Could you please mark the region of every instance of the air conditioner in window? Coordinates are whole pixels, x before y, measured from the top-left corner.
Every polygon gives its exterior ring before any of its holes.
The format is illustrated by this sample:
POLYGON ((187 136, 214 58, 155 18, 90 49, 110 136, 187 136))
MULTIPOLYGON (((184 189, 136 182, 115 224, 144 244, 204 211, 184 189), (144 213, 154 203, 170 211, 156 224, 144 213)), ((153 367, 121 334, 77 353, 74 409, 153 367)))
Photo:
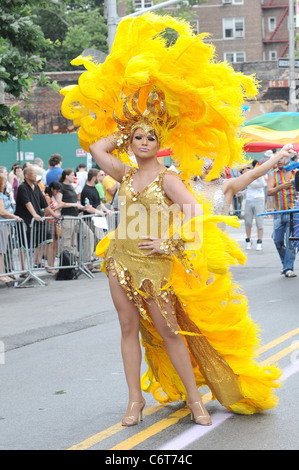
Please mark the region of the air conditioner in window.
POLYGON ((244 31, 235 31, 235 37, 238 38, 236 37, 240 38, 244 37, 244 31))
POLYGON ((231 4, 232 2, 232 0, 222 0, 222 3, 225 4, 231 4))

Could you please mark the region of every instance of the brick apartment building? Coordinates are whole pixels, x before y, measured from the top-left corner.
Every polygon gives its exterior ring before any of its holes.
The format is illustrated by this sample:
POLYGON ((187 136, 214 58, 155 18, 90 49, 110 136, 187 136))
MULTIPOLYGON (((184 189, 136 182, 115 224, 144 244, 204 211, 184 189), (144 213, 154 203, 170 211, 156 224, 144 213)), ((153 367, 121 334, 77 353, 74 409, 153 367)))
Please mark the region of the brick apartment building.
MULTIPOLYGON (((192 24, 196 33, 208 32, 211 36, 211 41, 215 45, 218 59, 235 63, 240 62, 275 61, 281 57, 287 56, 289 43, 288 20, 289 0, 208 0, 192 8, 195 14, 192 24)), ((147 8, 155 4, 155 0, 135 0, 135 9, 147 8)), ((119 17, 124 15, 121 3, 118 8, 119 17)))
POLYGON ((226 60, 229 62, 235 62, 275 61, 279 58, 287 55, 289 42, 288 21, 289 0, 209 0, 204 3, 195 7, 198 18, 194 23, 197 32, 208 31, 211 35, 211 39, 216 48, 217 55, 220 60, 226 60))

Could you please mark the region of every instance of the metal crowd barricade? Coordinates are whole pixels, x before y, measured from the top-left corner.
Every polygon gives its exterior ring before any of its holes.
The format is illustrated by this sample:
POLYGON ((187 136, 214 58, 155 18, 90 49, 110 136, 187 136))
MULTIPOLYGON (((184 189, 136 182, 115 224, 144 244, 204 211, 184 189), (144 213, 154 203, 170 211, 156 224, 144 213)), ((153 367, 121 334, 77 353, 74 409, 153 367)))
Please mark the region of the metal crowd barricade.
POLYGON ((37 271, 46 269, 52 272, 54 271, 72 268, 90 278, 94 278, 92 271, 97 264, 101 261, 95 254, 95 250, 98 242, 109 232, 116 229, 118 221, 118 212, 114 212, 112 216, 102 217, 93 214, 79 217, 64 216, 59 219, 54 219, 50 217, 43 218, 38 222, 33 219, 30 228, 30 235, 28 243, 30 256, 30 273, 34 273, 35 279, 41 284, 45 284, 36 274, 37 271), (100 228, 97 222, 102 222, 100 228))
POLYGON ((299 201, 298 201, 294 210, 290 215, 290 235, 289 239, 293 242, 294 246, 297 250, 298 252, 299 248, 299 201))
POLYGON ((110 232, 116 229, 119 219, 119 211, 113 211, 111 216, 108 215, 104 217, 92 214, 83 216, 81 217, 80 236, 80 244, 79 263, 81 268, 88 277, 95 278, 92 272, 95 266, 99 264, 100 260, 95 253, 96 247, 99 241, 105 237, 110 232))
POLYGON ((0 276, 24 276, 24 280, 17 285, 20 287, 27 282, 28 278, 31 276, 35 277, 31 270, 30 256, 27 239, 27 228, 24 221, 18 222, 14 219, 0 219, 0 276))
POLYGON ((18 283, 18 287, 22 287, 30 278, 35 280, 44 287, 47 283, 39 276, 39 272, 46 270, 52 272, 72 268, 76 270, 78 274, 83 273, 90 278, 94 278, 93 269, 101 261, 95 254, 96 247, 99 241, 106 236, 108 232, 115 230, 118 224, 119 212, 114 211, 113 215, 104 217, 92 215, 77 217, 64 216, 59 219, 48 217, 43 218, 39 221, 33 220, 28 228, 24 221, 18 222, 14 219, 0 220, 0 276, 19 275, 25 279, 18 283))
POLYGON ((288 214, 290 217, 290 233, 289 240, 293 242, 294 246, 298 251, 299 249, 299 203, 297 203, 295 209, 291 209, 279 211, 275 211, 264 213, 260 213, 256 215, 260 216, 271 215, 288 214))
POLYGON ((44 269, 48 270, 49 272, 72 268, 78 270, 80 269, 79 260, 79 245, 80 221, 80 217, 72 217, 66 216, 59 219, 54 219, 51 217, 45 217, 38 221, 32 220, 30 228, 30 251, 31 271, 34 272, 44 269))

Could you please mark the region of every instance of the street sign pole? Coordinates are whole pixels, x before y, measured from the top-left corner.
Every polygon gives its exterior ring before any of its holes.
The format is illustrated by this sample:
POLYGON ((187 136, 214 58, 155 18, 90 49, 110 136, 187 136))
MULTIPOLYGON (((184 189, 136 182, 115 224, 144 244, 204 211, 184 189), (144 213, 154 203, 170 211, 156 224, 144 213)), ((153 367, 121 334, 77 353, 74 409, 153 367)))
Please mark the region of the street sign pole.
POLYGON ((290 68, 290 72, 289 81, 290 79, 289 88, 289 109, 292 113, 296 111, 296 94, 295 71, 295 47, 294 24, 294 0, 289 0, 289 50, 290 68))

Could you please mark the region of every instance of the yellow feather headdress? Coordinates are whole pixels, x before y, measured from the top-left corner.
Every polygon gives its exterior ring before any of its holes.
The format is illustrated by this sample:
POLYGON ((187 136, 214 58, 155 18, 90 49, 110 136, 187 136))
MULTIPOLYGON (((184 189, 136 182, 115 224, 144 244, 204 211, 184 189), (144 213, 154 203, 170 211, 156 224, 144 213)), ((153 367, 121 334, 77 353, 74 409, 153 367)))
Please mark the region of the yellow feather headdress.
POLYGON ((140 91, 142 90, 138 89, 133 96, 124 97, 123 112, 123 117, 119 119, 114 110, 113 117, 114 120, 117 124, 118 136, 117 144, 119 152, 123 152, 127 153, 131 137, 137 128, 141 128, 147 133, 153 129, 162 147, 167 140, 169 131, 176 126, 177 122, 169 116, 165 103, 165 97, 163 92, 154 89, 148 93, 145 108, 142 112, 138 106, 140 91))
MULTIPOLYGON (((209 175, 209 179, 217 177, 226 165, 230 166, 243 161, 243 142, 239 134, 239 129, 243 121, 242 106, 245 98, 254 98, 257 93, 257 83, 253 76, 246 76, 233 70, 232 66, 225 62, 217 62, 214 57, 214 47, 206 42, 207 34, 195 35, 187 22, 170 17, 147 13, 139 17, 123 19, 119 24, 112 49, 103 64, 96 64, 92 57, 79 57, 72 61, 73 65, 84 65, 86 69, 79 78, 78 85, 64 88, 61 92, 65 97, 62 104, 62 113, 66 118, 74 120, 80 128, 78 133, 80 145, 88 152, 90 144, 101 138, 109 135, 119 129, 124 137, 129 135, 129 129, 140 120, 151 124, 157 133, 163 147, 171 147, 184 180, 202 173, 203 158, 208 157, 214 160, 213 168, 209 175), (168 45, 163 33, 167 27, 177 31, 178 37, 175 43, 168 45)), ((124 152, 118 152, 118 157, 123 160, 127 158, 124 152)), ((125 149, 127 137, 120 144, 121 150, 125 149)))

